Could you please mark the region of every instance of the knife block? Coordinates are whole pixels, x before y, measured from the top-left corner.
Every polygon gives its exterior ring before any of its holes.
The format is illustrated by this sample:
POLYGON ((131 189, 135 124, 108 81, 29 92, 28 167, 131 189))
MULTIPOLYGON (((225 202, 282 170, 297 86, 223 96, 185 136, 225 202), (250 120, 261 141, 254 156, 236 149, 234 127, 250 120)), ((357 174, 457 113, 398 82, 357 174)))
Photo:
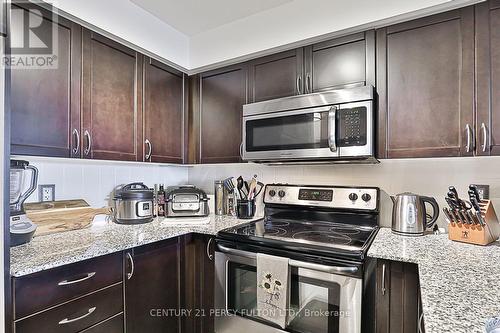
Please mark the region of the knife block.
POLYGON ((449 238, 450 240, 485 246, 496 241, 500 236, 500 224, 499 222, 493 206, 490 200, 483 200, 479 205, 481 210, 481 214, 485 221, 485 226, 466 224, 454 221, 449 224, 449 238))

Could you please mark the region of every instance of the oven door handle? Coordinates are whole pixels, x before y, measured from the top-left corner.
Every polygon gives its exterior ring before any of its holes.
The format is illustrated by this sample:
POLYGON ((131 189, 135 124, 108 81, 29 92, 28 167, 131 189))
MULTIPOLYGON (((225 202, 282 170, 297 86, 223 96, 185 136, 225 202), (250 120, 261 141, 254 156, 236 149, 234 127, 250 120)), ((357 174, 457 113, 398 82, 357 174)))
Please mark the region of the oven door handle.
POLYGON ((337 108, 336 106, 332 106, 329 111, 328 114, 328 143, 329 147, 332 152, 336 152, 337 150, 336 137, 336 116, 337 108))
MULTIPOLYGON (((355 273, 358 271, 358 267, 354 266, 332 266, 313 263, 309 263, 295 260, 289 260, 289 265, 294 267, 308 269, 322 272, 331 273, 355 273)), ((250 252, 245 251, 231 248, 218 244, 218 248, 221 252, 251 259, 256 259, 257 255, 256 253, 250 252)))

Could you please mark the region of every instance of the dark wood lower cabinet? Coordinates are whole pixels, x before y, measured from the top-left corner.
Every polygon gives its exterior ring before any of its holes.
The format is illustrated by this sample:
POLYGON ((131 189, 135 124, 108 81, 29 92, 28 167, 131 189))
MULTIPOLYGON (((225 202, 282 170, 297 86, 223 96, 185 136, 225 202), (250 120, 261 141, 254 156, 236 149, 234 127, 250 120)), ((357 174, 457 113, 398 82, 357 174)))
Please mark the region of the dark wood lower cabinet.
POLYGON ((422 324, 420 320, 421 309, 420 308, 420 290, 419 283, 418 268, 416 264, 407 263, 384 260, 378 260, 377 264, 376 275, 376 333, 418 333, 423 332, 423 324, 419 332, 419 326, 422 324))
POLYGON ((214 257, 214 240, 212 236, 197 234, 191 234, 183 237, 183 250, 181 271, 182 281, 182 300, 181 307, 190 311, 191 315, 183 317, 181 332, 192 333, 214 333, 214 317, 211 311, 214 307, 214 278, 215 274, 214 257))
POLYGON ((180 244, 177 238, 135 248, 125 253, 124 259, 126 267, 125 272, 125 329, 127 333, 161 332, 166 333, 175 333, 179 332, 180 318, 179 312, 180 306, 180 274, 180 244))

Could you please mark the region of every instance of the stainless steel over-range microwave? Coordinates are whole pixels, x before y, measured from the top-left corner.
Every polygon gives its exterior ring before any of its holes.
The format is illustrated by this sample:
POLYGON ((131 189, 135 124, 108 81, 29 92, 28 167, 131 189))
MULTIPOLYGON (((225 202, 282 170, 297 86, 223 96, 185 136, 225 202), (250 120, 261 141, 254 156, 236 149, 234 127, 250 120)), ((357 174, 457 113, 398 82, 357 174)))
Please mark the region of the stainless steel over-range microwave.
POLYGON ((290 97, 243 105, 243 141, 241 147, 242 160, 270 163, 277 162, 327 162, 360 160, 369 161, 376 161, 374 157, 374 88, 370 86, 363 86, 290 97))

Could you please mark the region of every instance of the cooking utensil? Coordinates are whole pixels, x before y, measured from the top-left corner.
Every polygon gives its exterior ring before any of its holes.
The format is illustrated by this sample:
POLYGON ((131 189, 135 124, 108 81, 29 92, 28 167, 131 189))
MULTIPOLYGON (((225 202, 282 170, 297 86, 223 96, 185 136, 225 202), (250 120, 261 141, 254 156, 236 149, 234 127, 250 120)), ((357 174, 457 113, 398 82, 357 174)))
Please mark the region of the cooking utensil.
POLYGON ((245 195, 245 190, 243 189, 245 185, 243 184, 245 183, 242 176, 239 176, 237 179, 237 188, 241 199, 246 199, 247 197, 248 191, 245 195))
POLYGON ((476 186, 474 185, 470 185, 469 187, 469 191, 472 192, 472 193, 478 202, 481 202, 481 198, 476 186))
POLYGON ((449 208, 443 207, 443 209, 442 209, 448 222, 449 223, 454 222, 454 219, 452 215, 448 209, 449 208))

